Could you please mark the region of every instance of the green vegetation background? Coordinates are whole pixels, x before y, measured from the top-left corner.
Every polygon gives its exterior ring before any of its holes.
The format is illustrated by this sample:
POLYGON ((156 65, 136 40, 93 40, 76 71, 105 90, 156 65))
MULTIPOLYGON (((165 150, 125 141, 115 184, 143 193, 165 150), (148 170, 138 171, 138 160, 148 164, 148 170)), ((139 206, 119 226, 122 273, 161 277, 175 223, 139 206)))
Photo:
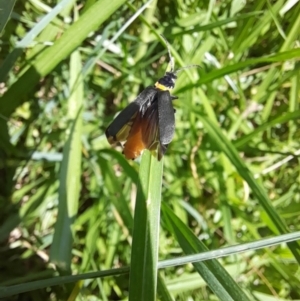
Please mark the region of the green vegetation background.
MULTIPOLYGON (((146 10, 141 1, 126 2, 122 0, 78 1, 28 1, 0 0, 0 181, 0 296, 16 300, 128 300, 155 300, 157 252, 160 260, 211 250, 300 230, 299 121, 299 56, 300 3, 296 1, 149 1, 146 10), (173 94, 180 98, 173 103, 176 110, 176 134, 161 165, 146 153, 141 163, 126 161, 119 150, 113 150, 106 140, 104 132, 116 113, 125 107, 145 87, 153 84, 167 70, 168 58, 166 48, 160 37, 161 32, 170 43, 177 68, 191 64, 198 64, 202 67, 181 72, 173 94), (61 285, 52 286, 56 276, 88 272, 130 266, 132 272, 130 290, 128 270, 117 276, 69 282, 61 278, 61 285), (133 215, 136 199, 158 201, 154 210, 144 217, 142 208, 136 209, 135 228, 145 235, 133 234, 133 215), (150 273, 138 262, 147 262, 147 244, 142 240, 147 234, 146 225, 155 230, 160 223, 160 233, 149 233, 151 239, 158 239, 158 244, 151 241, 150 273), (163 204, 161 217, 158 212, 160 197, 163 204)), ((209 263, 160 269, 158 284, 159 300, 300 300, 299 277, 300 250, 297 242, 261 250, 242 253, 209 263)))

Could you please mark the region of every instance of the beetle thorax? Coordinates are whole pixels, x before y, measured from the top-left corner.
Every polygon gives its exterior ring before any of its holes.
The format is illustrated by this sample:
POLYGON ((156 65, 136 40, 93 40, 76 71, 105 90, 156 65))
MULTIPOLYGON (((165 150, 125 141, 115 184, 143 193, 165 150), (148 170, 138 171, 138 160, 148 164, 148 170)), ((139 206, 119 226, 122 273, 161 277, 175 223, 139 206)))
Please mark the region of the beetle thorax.
POLYGON ((175 82, 177 78, 176 74, 173 72, 166 72, 166 73, 162 78, 157 81, 155 85, 157 88, 165 91, 166 90, 170 90, 174 88, 175 84, 175 82))

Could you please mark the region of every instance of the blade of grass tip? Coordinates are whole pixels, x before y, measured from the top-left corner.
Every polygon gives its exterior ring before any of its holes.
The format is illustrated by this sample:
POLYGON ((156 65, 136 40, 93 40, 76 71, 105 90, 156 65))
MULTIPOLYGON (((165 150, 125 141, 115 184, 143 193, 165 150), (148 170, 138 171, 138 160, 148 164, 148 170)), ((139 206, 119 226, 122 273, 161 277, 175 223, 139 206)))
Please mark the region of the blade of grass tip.
MULTIPOLYGON (((0 33, 2 32, 6 25, 11 15, 13 8, 15 4, 16 0, 0 0, 0 33)), ((1 83, 1 79, 0 81, 1 83)))
POLYGON ((76 22, 72 24, 54 44, 54 45, 46 49, 33 61, 31 66, 7 91, 2 97, 0 103, 0 114, 1 114, 7 117, 20 105, 26 100, 26 96, 39 81, 39 79, 49 73, 75 49, 76 49, 91 32, 95 30, 115 12, 126 0, 103 0, 95 2, 84 14, 82 14, 76 22))
MULTIPOLYGON (((271 223, 280 234, 288 233, 287 227, 273 206, 267 195, 266 191, 256 181, 254 177, 247 167, 245 163, 241 159, 237 151, 232 144, 222 132, 217 125, 199 112, 197 115, 201 121, 204 125, 208 133, 213 140, 219 148, 228 158, 235 167, 243 179, 247 182, 253 193, 256 197, 270 219, 271 223)), ((300 263, 300 248, 298 243, 294 242, 288 244, 288 245, 296 260, 300 263)))
MULTIPOLYGON (((229 301, 233 301, 237 300, 244 301, 249 301, 247 296, 228 273, 216 259, 213 259, 208 261, 193 263, 194 267, 206 282, 207 284, 220 300, 229 301)), ((173 212, 166 204, 162 204, 162 208, 163 212, 171 231, 176 237, 181 247, 186 254, 193 254, 201 252, 206 252, 207 248, 191 231, 173 212)))
POLYGON ((162 182, 163 160, 159 161, 148 151, 145 151, 142 157, 139 173, 140 177, 140 183, 137 194, 134 218, 134 223, 132 249, 131 257, 130 274, 129 301, 152 301, 156 300, 157 273, 158 249, 159 232, 160 210, 161 192, 162 182))
POLYGON ((61 166, 60 177, 59 181, 60 185, 59 190, 59 208, 57 220, 55 227, 55 231, 51 248, 51 261, 58 265, 63 270, 70 270, 73 238, 73 226, 78 207, 80 186, 81 168, 81 158, 82 154, 81 149, 82 121, 81 117, 83 102, 83 83, 81 75, 81 59, 79 51, 75 51, 71 56, 70 65, 70 89, 71 93, 68 102, 68 113, 70 121, 69 135, 63 151, 63 160, 61 166))

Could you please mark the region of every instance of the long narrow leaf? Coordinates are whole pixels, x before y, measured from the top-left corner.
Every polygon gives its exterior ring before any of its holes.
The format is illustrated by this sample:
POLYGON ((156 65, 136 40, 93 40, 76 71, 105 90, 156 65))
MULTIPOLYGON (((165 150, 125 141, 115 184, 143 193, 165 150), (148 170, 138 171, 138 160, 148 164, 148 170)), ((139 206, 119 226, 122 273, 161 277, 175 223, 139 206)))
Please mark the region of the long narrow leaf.
POLYGON ((131 258, 130 277, 129 301, 154 301, 156 297, 157 275, 158 248, 159 232, 160 210, 162 175, 163 165, 162 161, 158 162, 156 158, 148 151, 143 154, 140 169, 140 184, 137 195, 134 218, 133 241, 131 258))
MULTIPOLYGON (((201 254, 190 255, 161 261, 157 264, 159 269, 181 265, 193 262, 208 260, 214 258, 218 258, 251 250, 263 248, 278 245, 292 241, 300 240, 300 232, 298 232, 282 235, 272 238, 263 239, 259 241, 219 249, 206 252, 201 252, 201 254)), ((13 285, 6 287, 0 287, 0 297, 5 297, 28 291, 39 289, 52 286, 65 284, 75 282, 79 280, 90 279, 98 277, 105 277, 125 274, 129 273, 129 267, 121 267, 123 268, 118 268, 102 271, 91 272, 82 274, 66 276, 57 276, 52 278, 29 282, 23 284, 13 285)), ((164 288, 160 287, 159 290, 164 288)))
MULTIPOLYGON (((206 282, 212 291, 217 295, 220 300, 227 301, 233 301, 237 300, 244 301, 249 300, 248 298, 242 290, 231 277, 228 273, 216 259, 209 260, 211 261, 193 263, 194 267, 206 282)), ((173 212, 165 203, 162 206, 163 211, 168 222, 171 227, 173 233, 176 237, 181 247, 186 254, 191 254, 208 251, 206 247, 191 231, 173 212)))
POLYGON ((68 113, 70 121, 69 135, 63 151, 63 160, 61 165, 59 195, 59 209, 57 221, 55 227, 55 232, 51 249, 51 261, 55 263, 61 268, 65 270, 70 270, 72 250, 73 234, 73 226, 75 218, 77 214, 79 199, 80 186, 81 168, 81 158, 82 154, 81 147, 82 123, 83 91, 83 83, 81 75, 81 58, 79 52, 75 51, 71 56, 70 69, 70 88, 71 94, 69 100, 69 108, 68 113))

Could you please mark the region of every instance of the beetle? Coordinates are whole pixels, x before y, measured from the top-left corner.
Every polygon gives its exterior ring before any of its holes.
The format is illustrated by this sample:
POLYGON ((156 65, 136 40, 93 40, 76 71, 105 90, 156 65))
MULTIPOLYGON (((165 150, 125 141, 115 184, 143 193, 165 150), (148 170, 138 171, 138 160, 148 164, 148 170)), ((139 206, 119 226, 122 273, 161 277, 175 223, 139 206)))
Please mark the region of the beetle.
POLYGON ((170 94, 170 91, 174 88, 177 77, 177 73, 182 70, 193 67, 201 67, 197 65, 190 65, 174 71, 174 62, 171 53, 168 41, 161 35, 165 42, 167 47, 171 66, 171 70, 165 73, 165 75, 156 82, 154 86, 150 86, 146 88, 138 95, 136 99, 132 102, 122 111, 117 116, 107 128, 105 132, 107 139, 110 144, 114 144, 119 143, 123 148, 123 153, 127 159, 135 159, 140 156, 143 150, 147 149, 156 154, 157 159, 160 161, 164 155, 170 142, 172 141, 175 129, 175 111, 172 104, 173 100, 179 98, 170 94))

